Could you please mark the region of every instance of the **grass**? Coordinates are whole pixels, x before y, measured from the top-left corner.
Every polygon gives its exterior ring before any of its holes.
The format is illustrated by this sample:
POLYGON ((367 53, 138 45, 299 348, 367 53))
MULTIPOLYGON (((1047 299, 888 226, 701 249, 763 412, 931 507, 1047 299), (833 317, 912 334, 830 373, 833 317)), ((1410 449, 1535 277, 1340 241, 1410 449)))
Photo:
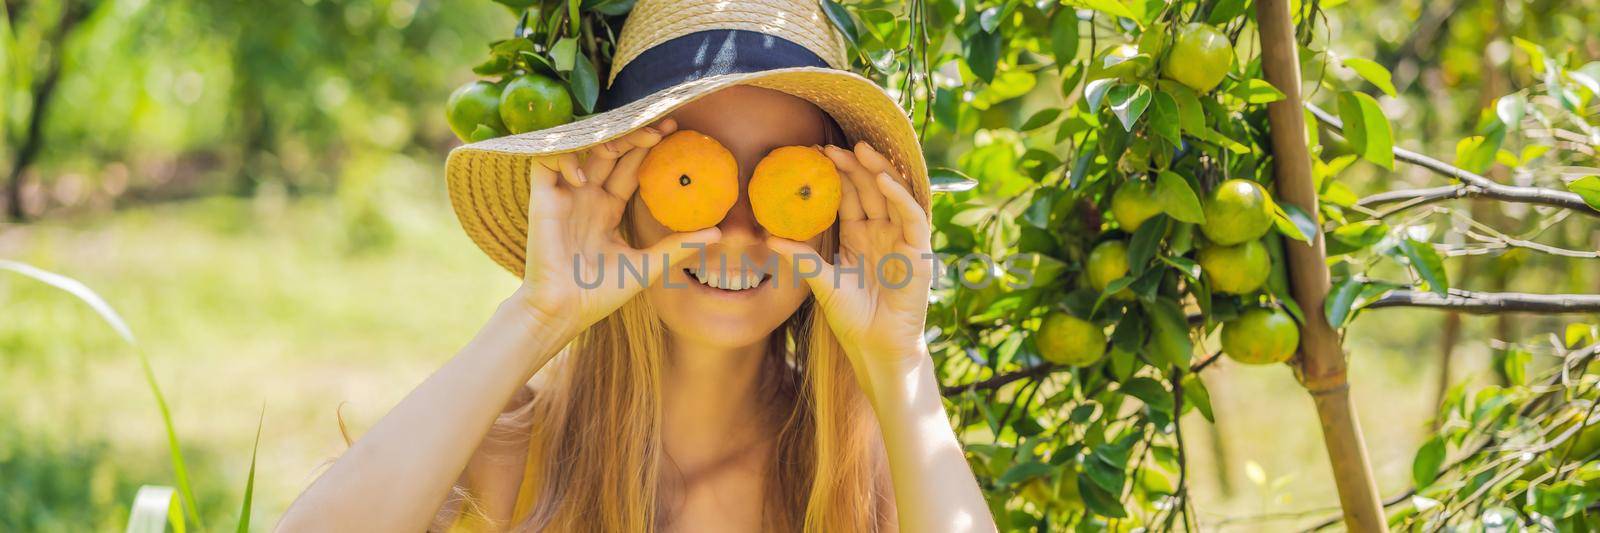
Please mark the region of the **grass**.
MULTIPOLYGON (((248 472, 252 418, 262 427, 254 529, 267 529, 320 466, 343 449, 334 412, 346 401, 345 414, 357 430, 375 420, 417 382, 463 344, 496 303, 514 287, 514 279, 480 256, 456 227, 442 199, 424 200, 383 213, 386 229, 354 228, 346 207, 333 200, 284 203, 220 199, 126 211, 108 218, 74 220, 9 230, 0 239, 0 255, 68 275, 98 290, 126 319, 148 352, 156 377, 164 386, 185 449, 203 523, 230 524, 238 515, 248 472), (387 245, 361 241, 374 232, 391 234, 387 245)), ((87 306, 52 288, 20 276, 0 275, 0 300, 6 303, 0 329, 0 412, 17 413, 0 421, 0 531, 120 530, 135 488, 144 483, 173 484, 162 422, 143 383, 136 355, 87 306), (96 482, 63 485, 59 481, 63 470, 98 476, 96 482)))
MULTIPOLYGON (((201 520, 216 527, 249 513, 251 530, 267 530, 317 471, 344 448, 335 414, 342 404, 354 435, 373 422, 468 340, 516 281, 479 254, 457 227, 446 201, 436 190, 394 192, 379 207, 338 197, 288 201, 268 195, 251 200, 222 198, 124 210, 111 215, 44 222, 0 232, 0 255, 72 277, 95 289, 128 320, 167 395, 201 520)), ((0 413, 14 413, 0 418, 0 531, 119 530, 140 484, 174 484, 161 417, 143 381, 138 358, 88 307, 54 289, 18 276, 0 276, 0 413)), ((1307 512, 1316 519, 1337 504, 1311 401, 1285 368, 1223 364, 1206 373, 1218 419, 1219 440, 1199 417, 1187 418, 1193 486, 1202 519, 1225 530, 1281 530, 1306 519, 1228 521, 1246 515, 1307 512)), ((1435 339, 1440 317, 1430 312, 1384 311, 1362 316, 1347 336, 1356 399, 1382 492, 1392 493, 1405 488, 1414 451, 1432 415, 1435 339)), ((1487 319, 1468 318, 1457 377, 1480 370, 1487 360, 1487 319)))

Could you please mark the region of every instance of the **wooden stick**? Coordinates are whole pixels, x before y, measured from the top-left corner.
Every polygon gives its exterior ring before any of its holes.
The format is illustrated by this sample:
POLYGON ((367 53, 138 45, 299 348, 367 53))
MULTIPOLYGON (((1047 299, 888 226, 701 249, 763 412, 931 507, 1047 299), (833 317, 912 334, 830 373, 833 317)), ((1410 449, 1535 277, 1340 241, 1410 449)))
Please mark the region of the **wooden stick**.
MULTIPOLYGON (((1302 325, 1298 376, 1316 404, 1345 520, 1349 531, 1388 532, 1387 525, 1348 387, 1346 362, 1338 336, 1325 317, 1324 302, 1331 285, 1325 261, 1325 240, 1319 225, 1308 244, 1288 240, 1285 245, 1292 293, 1307 321, 1302 325)), ((1319 213, 1309 153, 1302 99, 1297 46, 1287 0, 1258 0, 1255 4, 1262 49, 1262 64, 1266 80, 1285 95, 1284 99, 1267 105, 1275 178, 1280 197, 1307 213, 1319 213)))

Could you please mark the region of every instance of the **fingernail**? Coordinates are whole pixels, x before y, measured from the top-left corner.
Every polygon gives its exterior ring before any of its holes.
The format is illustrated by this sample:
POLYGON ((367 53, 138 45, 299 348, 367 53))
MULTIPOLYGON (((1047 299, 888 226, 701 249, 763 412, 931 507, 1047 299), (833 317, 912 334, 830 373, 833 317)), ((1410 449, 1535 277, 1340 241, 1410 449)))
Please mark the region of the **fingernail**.
POLYGON ((578 180, 580 184, 587 184, 588 180, 586 174, 583 170, 579 169, 575 173, 578 180))

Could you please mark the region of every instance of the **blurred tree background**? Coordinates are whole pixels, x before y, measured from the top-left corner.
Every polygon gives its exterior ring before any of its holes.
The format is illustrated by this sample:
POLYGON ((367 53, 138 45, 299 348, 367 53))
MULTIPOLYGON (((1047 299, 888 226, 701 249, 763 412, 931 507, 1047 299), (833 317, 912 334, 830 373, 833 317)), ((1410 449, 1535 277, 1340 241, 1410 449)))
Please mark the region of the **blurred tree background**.
MULTIPOLYGON (((256 417, 265 409, 254 525, 262 530, 343 446, 337 412, 359 433, 463 343, 515 282, 478 253, 456 226, 440 176, 445 153, 457 142, 444 121, 443 102, 485 56, 488 42, 509 37, 517 20, 491 1, 347 0, 0 0, 0 214, 0 255, 69 275, 97 289, 130 320, 167 391, 207 523, 223 523, 238 510, 256 417)), ((162 430, 131 353, 81 304, 23 279, 0 275, 0 531, 120 530, 137 486, 171 479, 162 430)), ((1600 4, 1596 0, 1321 0, 1313 47, 1330 52, 1302 58, 1308 101, 1329 103, 1336 83, 1363 79, 1341 59, 1368 57, 1392 73, 1393 94, 1377 98, 1400 146, 1460 163, 1473 153, 1462 141, 1482 134, 1482 112, 1502 96, 1551 85, 1547 58, 1600 81, 1600 4)), ((1318 428, 1303 390, 1284 369, 1220 365, 1206 374, 1217 423, 1188 417, 1192 496, 1205 529, 1276 531, 1313 524, 1338 511, 1318 428)), ((1382 494, 1411 486, 1416 448, 1430 438, 1439 403, 1451 385, 1505 383, 1506 342, 1561 331, 1564 318, 1474 317, 1396 309, 1347 330, 1354 389, 1382 494)), ((928 141, 930 165, 964 169, 983 183, 970 202, 1013 196, 1024 181, 1023 134, 1012 129, 1040 109, 1063 106, 1062 80, 1042 69, 1037 76, 1007 76, 977 92, 940 84, 928 141)), ((1600 268, 1515 250, 1451 262, 1451 278, 1476 280, 1473 288, 1580 294, 1600 290, 1600 268)), ((1476 170, 1508 184, 1593 168, 1600 130, 1550 127, 1525 129, 1505 145, 1515 164, 1489 161, 1476 170), (1574 155, 1524 165, 1538 145, 1574 155)), ((1585 252, 1600 248, 1592 218, 1547 223, 1524 206, 1471 202, 1471 215, 1515 236, 1548 230, 1544 240, 1585 252)), ((1359 164, 1338 175, 1357 193, 1427 187, 1439 178, 1417 167, 1359 164)), ((1207 0, 1207 10, 1248 10, 1248 0, 1207 0)), ((1113 32, 1113 19, 1083 24, 1086 57, 1092 31, 1113 32)), ((968 1, 946 3, 967 14, 1005 3, 968 1)), ((1572 113, 1587 125, 1600 113, 1592 98, 1572 113)), ((1238 39, 1242 58, 1259 48, 1251 30, 1238 39)), ((942 66, 946 80, 962 78, 953 62, 942 66)), ((844 2, 899 9, 893 2, 844 2)), ((947 51, 966 50, 952 33, 947 51)))

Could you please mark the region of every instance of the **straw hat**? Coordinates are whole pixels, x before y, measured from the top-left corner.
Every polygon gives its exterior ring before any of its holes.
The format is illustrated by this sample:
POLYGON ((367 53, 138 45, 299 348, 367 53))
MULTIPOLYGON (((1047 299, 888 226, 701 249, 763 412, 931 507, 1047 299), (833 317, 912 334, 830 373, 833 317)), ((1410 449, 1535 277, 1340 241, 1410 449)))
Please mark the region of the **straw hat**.
POLYGON ((458 218, 471 239, 498 264, 520 276, 523 270, 528 216, 529 167, 532 157, 578 151, 613 139, 661 119, 675 109, 702 96, 733 85, 748 85, 780 91, 811 101, 834 118, 851 143, 865 141, 889 158, 926 210, 929 194, 928 172, 913 126, 907 115, 884 90, 871 81, 848 70, 845 42, 827 19, 817 0, 638 0, 620 34, 607 87, 601 97, 601 112, 566 125, 459 146, 449 154, 446 171, 449 194, 458 218))

